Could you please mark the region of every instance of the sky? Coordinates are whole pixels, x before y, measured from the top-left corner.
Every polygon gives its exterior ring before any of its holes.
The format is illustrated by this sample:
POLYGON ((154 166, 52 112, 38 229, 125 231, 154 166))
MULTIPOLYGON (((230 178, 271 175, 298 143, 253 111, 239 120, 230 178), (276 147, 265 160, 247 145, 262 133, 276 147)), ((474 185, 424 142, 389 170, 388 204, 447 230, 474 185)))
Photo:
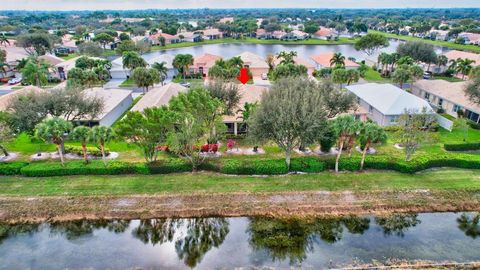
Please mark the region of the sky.
POLYGON ((480 8, 480 0, 1 0, 0 10, 91 10, 114 9, 124 10, 135 9, 153 9, 206 8, 458 8, 463 7, 480 8))

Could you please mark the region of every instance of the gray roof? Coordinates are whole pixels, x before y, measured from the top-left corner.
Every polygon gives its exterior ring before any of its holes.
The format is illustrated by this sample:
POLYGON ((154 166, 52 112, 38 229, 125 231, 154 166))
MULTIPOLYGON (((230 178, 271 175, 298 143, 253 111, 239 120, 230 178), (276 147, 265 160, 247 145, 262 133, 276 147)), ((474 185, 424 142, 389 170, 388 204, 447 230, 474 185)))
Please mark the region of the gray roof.
POLYGON ((131 111, 138 111, 140 112, 147 108, 155 107, 159 107, 165 105, 167 105, 171 98, 178 95, 181 92, 187 92, 188 88, 184 87, 179 84, 175 83, 169 83, 165 85, 160 87, 155 87, 150 90, 132 107, 131 111))
POLYGON ((429 112, 434 112, 428 102, 397 87, 391 84, 366 83, 366 84, 352 85, 345 87, 350 91, 370 105, 379 111, 384 115, 399 115, 403 113, 407 110, 421 111, 424 107, 429 112))
MULTIPOLYGON (((101 120, 109 113, 114 109, 122 102, 130 96, 131 96, 132 91, 123 89, 107 89, 96 87, 97 88, 92 88, 84 90, 83 93, 88 97, 92 97, 102 99, 104 103, 104 107, 102 112, 98 115, 92 120, 101 120)), ((90 120, 89 118, 85 120, 90 120)))

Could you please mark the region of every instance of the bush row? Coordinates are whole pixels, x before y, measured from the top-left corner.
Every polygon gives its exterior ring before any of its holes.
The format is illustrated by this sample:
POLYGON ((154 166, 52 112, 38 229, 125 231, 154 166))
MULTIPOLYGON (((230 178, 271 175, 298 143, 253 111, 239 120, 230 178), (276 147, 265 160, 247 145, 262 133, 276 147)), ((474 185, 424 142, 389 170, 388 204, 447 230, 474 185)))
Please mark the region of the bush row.
POLYGON ((0 175, 18 175, 23 167, 27 166, 29 164, 26 162, 10 162, 6 163, 0 163, 0 175))
MULTIPOLYGON (((72 153, 81 156, 83 156, 83 150, 81 146, 66 145, 65 148, 65 152, 68 153, 72 153)), ((95 147, 86 147, 87 153, 93 156, 97 157, 101 157, 102 155, 101 151, 99 148, 95 147)), ((105 148, 105 155, 109 156, 108 155, 109 153, 109 149, 105 148)))
POLYGON ((444 146, 445 150, 450 151, 465 151, 480 150, 480 143, 464 143, 460 144, 444 144, 444 146))
POLYGON ((44 163, 42 162, 32 163, 24 167, 20 171, 21 175, 32 177, 58 176, 73 175, 118 175, 122 174, 145 173, 145 170, 143 164, 139 164, 117 161, 109 161, 106 167, 103 162, 99 160, 92 160, 86 165, 83 161, 77 160, 79 161, 72 161, 66 162, 63 168, 59 162, 50 162, 44 163))

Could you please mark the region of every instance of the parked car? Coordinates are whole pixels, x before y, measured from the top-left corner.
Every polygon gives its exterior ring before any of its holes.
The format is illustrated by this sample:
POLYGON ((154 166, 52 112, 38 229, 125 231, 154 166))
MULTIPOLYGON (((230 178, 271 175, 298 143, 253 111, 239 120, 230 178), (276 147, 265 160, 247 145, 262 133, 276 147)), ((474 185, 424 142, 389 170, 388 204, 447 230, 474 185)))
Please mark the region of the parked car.
POLYGON ((8 83, 10 85, 12 85, 20 83, 22 80, 22 78, 13 78, 9 80, 8 83))
POLYGON ((425 72, 423 75, 423 79, 427 79, 427 80, 432 78, 432 73, 430 72, 425 72))
POLYGON ((268 75, 266 73, 262 73, 261 75, 261 79, 264 80, 268 80, 268 75))
POLYGON ((188 82, 187 82, 184 81, 179 83, 180 85, 185 87, 190 88, 190 83, 188 82))

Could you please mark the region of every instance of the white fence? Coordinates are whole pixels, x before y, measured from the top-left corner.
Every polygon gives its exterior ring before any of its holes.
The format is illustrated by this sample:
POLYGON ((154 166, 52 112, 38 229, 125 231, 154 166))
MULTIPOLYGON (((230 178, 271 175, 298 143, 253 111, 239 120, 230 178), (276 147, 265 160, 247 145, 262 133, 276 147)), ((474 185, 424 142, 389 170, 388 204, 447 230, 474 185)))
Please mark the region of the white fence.
POLYGON ((437 121, 439 125, 449 131, 452 131, 454 122, 438 114, 437 115, 437 121))

